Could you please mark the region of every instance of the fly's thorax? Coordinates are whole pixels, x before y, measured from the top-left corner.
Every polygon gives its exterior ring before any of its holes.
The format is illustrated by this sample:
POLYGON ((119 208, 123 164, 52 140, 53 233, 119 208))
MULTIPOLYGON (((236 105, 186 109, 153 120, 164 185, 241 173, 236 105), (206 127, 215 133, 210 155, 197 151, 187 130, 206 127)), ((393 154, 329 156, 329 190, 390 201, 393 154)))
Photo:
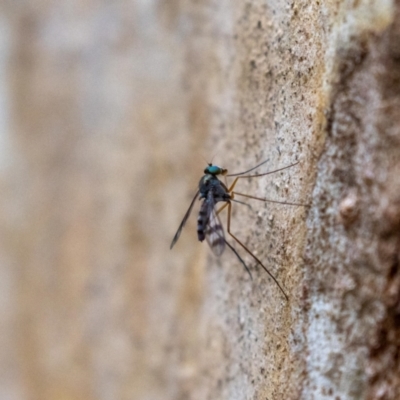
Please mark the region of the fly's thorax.
POLYGON ((214 175, 206 174, 201 179, 199 183, 200 198, 207 198, 210 193, 213 198, 215 203, 221 201, 228 201, 231 199, 231 195, 229 194, 228 189, 225 184, 221 181, 214 175))
POLYGON ((202 189, 209 186, 209 182, 213 177, 213 176, 209 174, 206 174, 200 179, 199 184, 199 189, 201 193, 202 189))

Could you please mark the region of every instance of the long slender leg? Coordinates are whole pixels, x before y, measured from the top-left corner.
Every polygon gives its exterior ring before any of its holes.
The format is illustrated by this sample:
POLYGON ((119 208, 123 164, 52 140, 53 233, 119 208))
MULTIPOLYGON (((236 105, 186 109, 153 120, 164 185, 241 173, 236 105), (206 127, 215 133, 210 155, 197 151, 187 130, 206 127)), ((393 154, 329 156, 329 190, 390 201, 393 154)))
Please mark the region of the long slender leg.
POLYGON ((233 190, 238 180, 239 179, 242 177, 236 177, 231 185, 228 189, 228 191, 230 194, 233 190))
MULTIPOLYGON (((237 176, 231 185, 228 190, 228 192, 232 192, 238 180, 242 178, 248 178, 259 177, 274 173, 278 172, 296 165, 299 163, 297 162, 281 168, 275 170, 260 174, 250 175, 237 176)), ((226 175, 229 176, 231 175, 226 175)))
POLYGON ((217 211, 217 215, 224 209, 227 207, 228 203, 226 203, 217 211))
MULTIPOLYGON (((240 174, 242 173, 236 174, 228 174, 225 176, 229 177, 230 176, 238 176, 238 177, 239 178, 248 178, 264 176, 270 174, 278 172, 296 165, 300 162, 296 162, 289 165, 272 171, 265 172, 265 173, 250 175, 243 175, 240 174), (242 175, 241 176, 239 176, 237 175, 242 175)), ((252 170, 247 171, 248 172, 252 170)), ((244 173, 246 173, 245 171, 244 173)))
POLYGON ((248 273, 251 279, 253 279, 252 276, 252 275, 249 269, 243 260, 233 246, 224 238, 224 241, 227 246, 231 249, 240 261, 241 262, 248 273))
MULTIPOLYGON (((240 201, 232 198, 231 199, 230 201, 233 201, 244 205, 248 207, 252 210, 252 209, 251 205, 240 201)), ((226 208, 228 203, 226 203, 218 210, 216 211, 217 215, 221 212, 226 208)))
POLYGON ((248 170, 239 173, 235 173, 227 175, 228 176, 237 176, 246 174, 258 168, 269 161, 269 159, 265 160, 259 164, 253 167, 248 170))
POLYGON ((277 280, 269 271, 257 257, 239 240, 236 236, 232 234, 230 230, 231 212, 231 203, 227 203, 228 205, 227 227, 227 231, 229 235, 245 249, 247 253, 251 255, 261 266, 273 280, 279 288, 285 297, 287 301, 289 300, 287 295, 277 280))
POLYGON ((301 203, 286 202, 282 201, 273 200, 265 198, 262 198, 250 195, 232 191, 231 194, 237 195, 245 197, 262 201, 275 203, 280 204, 290 205, 297 206, 301 206, 308 207, 309 205, 301 203))

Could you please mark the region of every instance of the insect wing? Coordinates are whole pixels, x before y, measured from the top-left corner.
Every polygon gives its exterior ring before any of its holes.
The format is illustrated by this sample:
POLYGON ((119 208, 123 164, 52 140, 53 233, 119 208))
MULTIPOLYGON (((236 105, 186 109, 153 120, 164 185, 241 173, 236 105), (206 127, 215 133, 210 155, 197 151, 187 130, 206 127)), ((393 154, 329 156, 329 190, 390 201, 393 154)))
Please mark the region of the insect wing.
POLYGON ((225 248, 225 243, 226 243, 224 234, 224 230, 220 220, 215 210, 214 204, 210 204, 211 208, 210 215, 207 228, 206 229, 206 239, 210 247, 215 255, 220 256, 223 252, 225 248))
POLYGON ((198 190, 195 195, 183 219, 171 243, 170 248, 171 250, 175 244, 178 240, 180 236, 182 230, 186 222, 190 215, 194 205, 195 201, 198 196, 199 192, 199 190, 198 190))

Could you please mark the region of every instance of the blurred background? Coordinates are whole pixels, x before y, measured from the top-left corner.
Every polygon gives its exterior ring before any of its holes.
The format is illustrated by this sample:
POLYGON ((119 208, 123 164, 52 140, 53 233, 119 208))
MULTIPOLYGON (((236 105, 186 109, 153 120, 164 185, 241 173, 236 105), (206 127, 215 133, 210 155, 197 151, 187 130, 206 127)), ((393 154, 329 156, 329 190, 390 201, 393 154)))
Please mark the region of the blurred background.
MULTIPOLYGON (((202 99, 190 98, 190 85, 202 85, 201 77, 191 81, 186 71, 199 61, 198 55, 184 44, 193 31, 189 9, 179 12, 180 2, 136 1, 97 2, 77 1, 52 2, 37 0, 33 2, 3 2, 0 8, 0 212, 1 224, 0 283, 1 325, 0 348, 0 399, 98 399, 169 398, 167 392, 176 393, 167 374, 174 374, 174 360, 169 360, 177 335, 175 293, 186 296, 175 276, 187 279, 182 272, 190 257, 192 269, 187 273, 197 274, 204 261, 203 248, 196 246, 195 235, 183 235, 182 246, 169 253, 170 241, 191 198, 204 165, 203 145, 207 135, 202 99)), ((185 308, 196 303, 196 287, 190 293, 193 303, 185 302, 185 308)))

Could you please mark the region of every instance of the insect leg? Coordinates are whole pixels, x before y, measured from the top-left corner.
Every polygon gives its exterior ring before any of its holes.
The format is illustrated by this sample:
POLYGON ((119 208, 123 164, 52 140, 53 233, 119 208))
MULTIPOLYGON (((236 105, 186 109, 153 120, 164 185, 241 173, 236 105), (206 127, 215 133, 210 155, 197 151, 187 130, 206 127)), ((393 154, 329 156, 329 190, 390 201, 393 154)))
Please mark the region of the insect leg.
POLYGON ((246 174, 258 168, 263 165, 269 161, 269 159, 267 159, 255 166, 250 169, 243 172, 230 174, 226 176, 237 176, 246 174))
POLYGON ((232 250, 243 265, 246 270, 248 273, 251 279, 253 279, 252 276, 252 275, 249 269, 243 260, 238 253, 230 243, 224 238, 225 244, 232 250))
POLYGON ((236 177, 231 185, 228 189, 228 191, 230 194, 233 190, 239 178, 242 178, 240 177, 236 177))
POLYGON ((228 203, 228 207, 227 226, 227 231, 229 235, 245 249, 247 253, 251 255, 261 266, 273 280, 279 288, 285 297, 287 301, 289 300, 287 295, 277 280, 272 274, 254 254, 239 240, 236 236, 232 234, 230 230, 231 212, 231 203, 228 203))
POLYGON ((237 192, 231 192, 235 195, 237 195, 245 197, 262 201, 280 204, 290 205, 297 206, 309 207, 309 205, 307 204, 301 203, 297 203, 281 201, 273 200, 265 198, 262 198, 250 195, 237 192))
POLYGON ((284 170, 293 166, 297 165, 299 163, 298 161, 289 165, 272 171, 265 172, 265 173, 250 175, 232 174, 225 175, 228 177, 231 176, 236 176, 238 177, 236 179, 244 178, 248 178, 259 177, 271 174, 284 170), (238 176, 236 175, 240 175, 242 176, 238 176))
POLYGON ((227 202, 217 211, 217 215, 224 209, 227 207, 228 203, 227 202))

